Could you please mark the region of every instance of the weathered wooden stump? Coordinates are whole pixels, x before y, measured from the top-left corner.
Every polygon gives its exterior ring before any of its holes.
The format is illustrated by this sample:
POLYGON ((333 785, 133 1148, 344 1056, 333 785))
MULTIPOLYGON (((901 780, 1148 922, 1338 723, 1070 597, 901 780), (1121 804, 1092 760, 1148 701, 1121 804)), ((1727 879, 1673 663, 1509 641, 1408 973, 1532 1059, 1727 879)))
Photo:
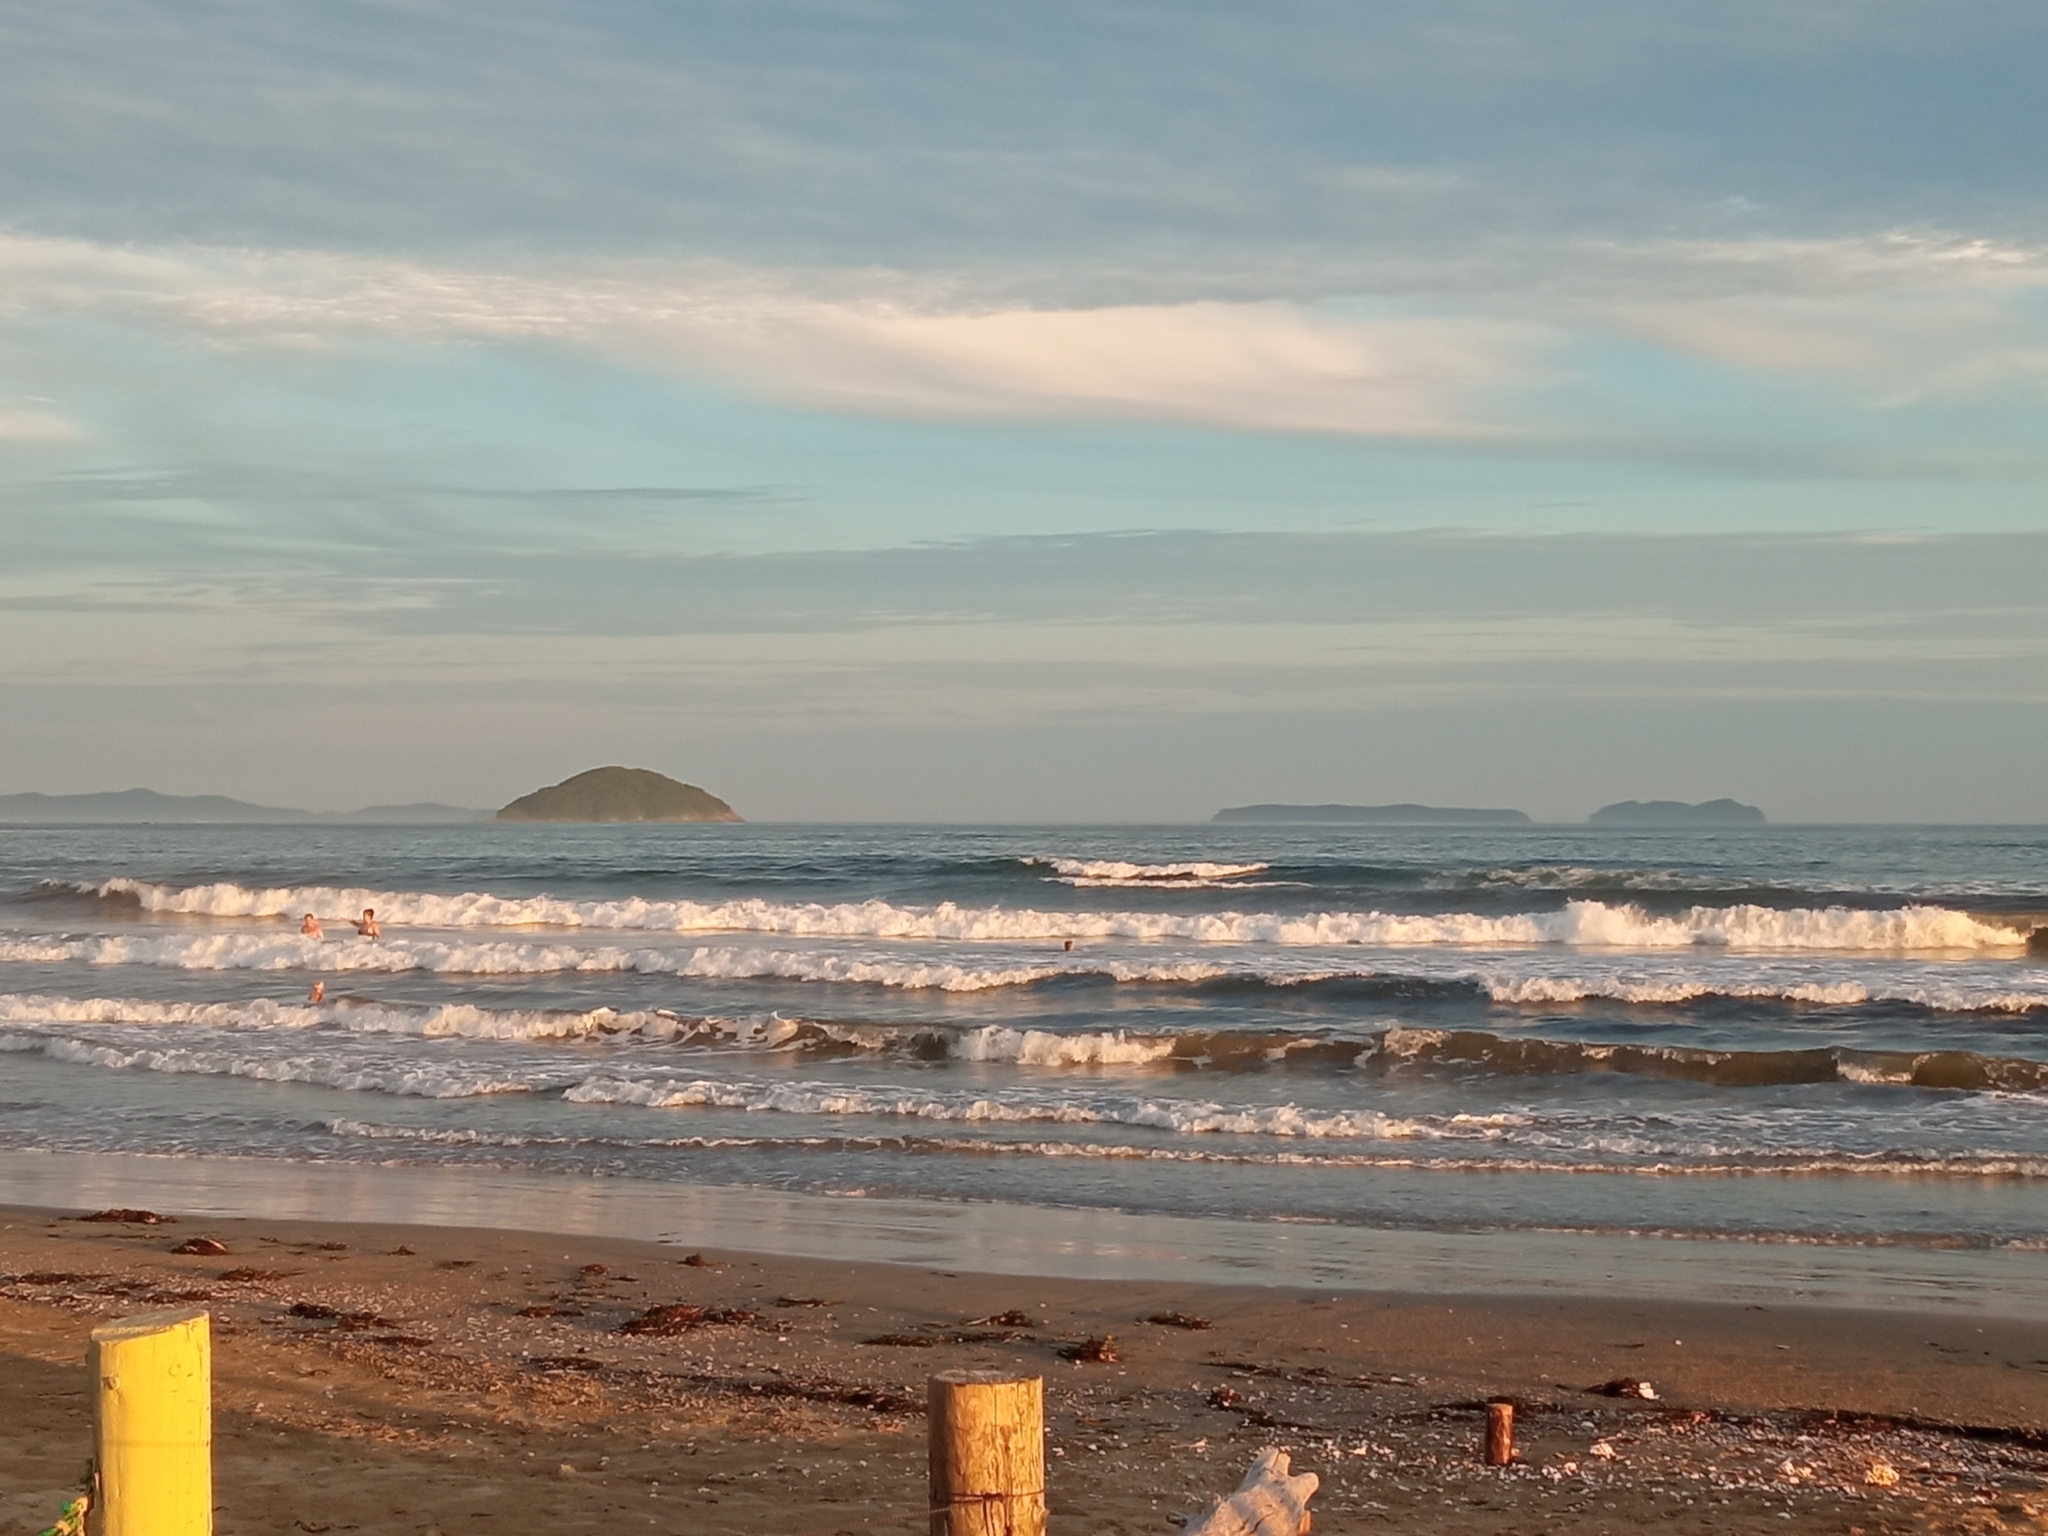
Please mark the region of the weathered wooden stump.
POLYGON ((1046 1524, 1043 1379, 990 1371, 955 1371, 938 1374, 928 1382, 931 1536, 1043 1536, 1046 1524))
POLYGON ((1485 1443, 1485 1460, 1487 1465, 1499 1467, 1511 1465, 1514 1458, 1514 1405, 1510 1400, 1496 1399, 1487 1404, 1485 1443))

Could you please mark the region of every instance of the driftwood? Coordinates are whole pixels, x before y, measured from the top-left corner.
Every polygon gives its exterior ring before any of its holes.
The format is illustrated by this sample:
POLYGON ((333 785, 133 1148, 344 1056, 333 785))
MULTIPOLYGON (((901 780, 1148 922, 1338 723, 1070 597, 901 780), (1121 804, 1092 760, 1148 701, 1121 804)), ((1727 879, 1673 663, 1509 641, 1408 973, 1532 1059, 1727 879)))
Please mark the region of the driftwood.
POLYGON ((1312 1520, 1306 1504, 1320 1485, 1315 1473, 1289 1475, 1290 1457, 1286 1452, 1270 1447, 1260 1452, 1238 1490, 1227 1498, 1218 1498, 1186 1525, 1182 1536, 1307 1536, 1312 1520))

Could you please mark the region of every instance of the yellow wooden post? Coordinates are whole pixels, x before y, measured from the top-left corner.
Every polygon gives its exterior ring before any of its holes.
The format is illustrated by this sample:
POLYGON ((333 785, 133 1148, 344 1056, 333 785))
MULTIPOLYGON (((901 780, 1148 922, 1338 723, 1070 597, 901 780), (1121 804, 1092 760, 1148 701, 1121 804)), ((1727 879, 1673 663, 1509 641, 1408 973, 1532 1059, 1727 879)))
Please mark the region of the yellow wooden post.
POLYGON ((1044 1536, 1047 1522, 1042 1378, 1026 1378, 999 1371, 949 1371, 929 1378, 930 1536, 1044 1536))
POLYGON ((182 1308, 143 1313, 95 1328, 91 1336, 90 1365, 96 1398, 96 1489, 89 1516, 90 1536, 212 1536, 211 1363, 209 1314, 202 1308, 182 1308))

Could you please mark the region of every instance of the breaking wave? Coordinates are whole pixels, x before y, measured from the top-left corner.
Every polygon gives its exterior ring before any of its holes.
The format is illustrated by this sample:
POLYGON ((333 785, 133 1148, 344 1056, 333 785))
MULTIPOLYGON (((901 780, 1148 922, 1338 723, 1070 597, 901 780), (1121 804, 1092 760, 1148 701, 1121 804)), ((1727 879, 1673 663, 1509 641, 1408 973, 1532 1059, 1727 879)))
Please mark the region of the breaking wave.
POLYGON ((2015 974, 2000 966, 1897 973, 1878 966, 1869 977, 1818 976, 1790 961, 1760 961, 1735 967, 1715 957, 1684 971, 1648 975, 1600 969, 1596 961, 1492 958, 1476 964, 1446 954, 1342 963, 1334 955, 1304 951, 1159 953, 1083 951, 1027 956, 1002 947, 937 954, 893 954, 868 947, 691 946, 634 948, 598 943, 399 938, 376 943, 352 939, 322 942, 291 934, 238 932, 0 938, 0 962, 160 967, 197 971, 292 971, 328 975, 424 972, 438 975, 525 976, 619 973, 707 980, 770 980, 968 993, 1053 985, 1100 984, 1219 989, 1344 989, 1394 1000, 1465 995, 1511 1006, 1563 1005, 1602 1000, 1657 1008, 1721 997, 1800 1008, 1893 1004, 1940 1013, 2024 1013, 2048 1008, 2048 985, 2014 986, 2015 974), (1524 963, 1543 966, 1532 974, 1511 968, 1524 963))
POLYGON ((779 1151, 923 1154, 1315 1169, 1409 1169, 1437 1172, 1533 1172, 1660 1177, 1861 1174, 2026 1178, 2048 1177, 2048 1158, 1979 1150, 1933 1156, 1910 1152, 1846 1154, 1818 1148, 1789 1150, 1768 1158, 1686 1162, 1632 1162, 1617 1158, 1546 1159, 1533 1157, 1440 1155, 1416 1150, 1371 1152, 1283 1147, 1267 1150, 1171 1145, 889 1133, 738 1136, 553 1136, 383 1123, 338 1116, 323 1123, 330 1135, 369 1142, 513 1149, 565 1147, 631 1150, 779 1151))
POLYGON ((851 1056, 1003 1064, 1046 1069, 1158 1068, 1232 1073, 1276 1068, 1381 1074, 1427 1069, 1510 1077, 1615 1075, 1687 1081, 1733 1088, 1836 1082, 2015 1093, 2048 1092, 2048 1061, 1959 1050, 1900 1051, 1836 1046, 1743 1050, 1567 1039, 1391 1025, 1348 1032, 1047 1030, 991 1025, 895 1025, 796 1018, 777 1013, 751 1018, 685 1016, 669 1010, 495 1010, 468 1004, 404 1006, 343 999, 318 1004, 277 1002, 196 1003, 0 994, 0 1029, 13 1028, 17 1039, 75 1037, 75 1026, 124 1026, 95 1032, 91 1041, 115 1053, 100 1064, 123 1065, 126 1053, 164 1048, 126 1043, 128 1031, 290 1034, 541 1043, 616 1039, 635 1043, 779 1053, 817 1060, 851 1056))
MULTIPOLYGON (((86 889, 104 899, 132 902, 146 911, 237 918, 279 918, 310 912, 331 917, 373 906, 388 927, 461 928, 545 927, 675 933, 746 932, 800 937, 988 941, 1130 940, 1290 946, 1479 947, 1546 945, 1663 950, 1709 947, 1754 950, 1931 951, 2024 950, 2028 937, 2019 928, 1940 906, 1781 908, 1760 905, 1698 906, 1675 914, 1655 914, 1633 904, 1574 899, 1556 911, 1499 915, 1331 911, 1178 913, 1131 911, 1058 912, 945 904, 910 908, 877 899, 854 903, 779 903, 756 898, 716 902, 497 897, 484 892, 452 895, 319 887, 257 889, 225 883, 179 888, 119 878, 86 889)), ((1120 865, 1137 871, 1177 867, 1120 865)))
POLYGON ((1110 860, 1084 860, 1055 857, 1034 857, 1023 861, 1027 867, 1051 868, 1059 880, 1080 887, 1127 887, 1169 889, 1233 888, 1241 890, 1291 882, 1250 881, 1249 877, 1269 871, 1268 863, 1231 864, 1199 861, 1158 864, 1143 864, 1110 860))

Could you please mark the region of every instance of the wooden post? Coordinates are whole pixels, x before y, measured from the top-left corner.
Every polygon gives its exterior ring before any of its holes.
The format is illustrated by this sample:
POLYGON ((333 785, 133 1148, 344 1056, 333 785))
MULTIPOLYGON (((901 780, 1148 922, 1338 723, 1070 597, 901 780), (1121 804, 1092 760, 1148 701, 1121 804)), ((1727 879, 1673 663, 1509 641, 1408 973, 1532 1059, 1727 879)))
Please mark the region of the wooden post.
POLYGON ((931 1536, 1043 1536, 1046 1523, 1043 1379, 989 1371, 952 1371, 933 1376, 928 1383, 931 1536))
POLYGON ((208 1312, 198 1307, 146 1312, 93 1329, 89 1357, 95 1395, 96 1487, 89 1515, 90 1536, 212 1536, 210 1327, 208 1312))
POLYGON ((1485 1447, 1485 1461, 1488 1466, 1509 1466, 1514 1459, 1514 1406, 1511 1400, 1495 1399, 1487 1404, 1485 1447))

